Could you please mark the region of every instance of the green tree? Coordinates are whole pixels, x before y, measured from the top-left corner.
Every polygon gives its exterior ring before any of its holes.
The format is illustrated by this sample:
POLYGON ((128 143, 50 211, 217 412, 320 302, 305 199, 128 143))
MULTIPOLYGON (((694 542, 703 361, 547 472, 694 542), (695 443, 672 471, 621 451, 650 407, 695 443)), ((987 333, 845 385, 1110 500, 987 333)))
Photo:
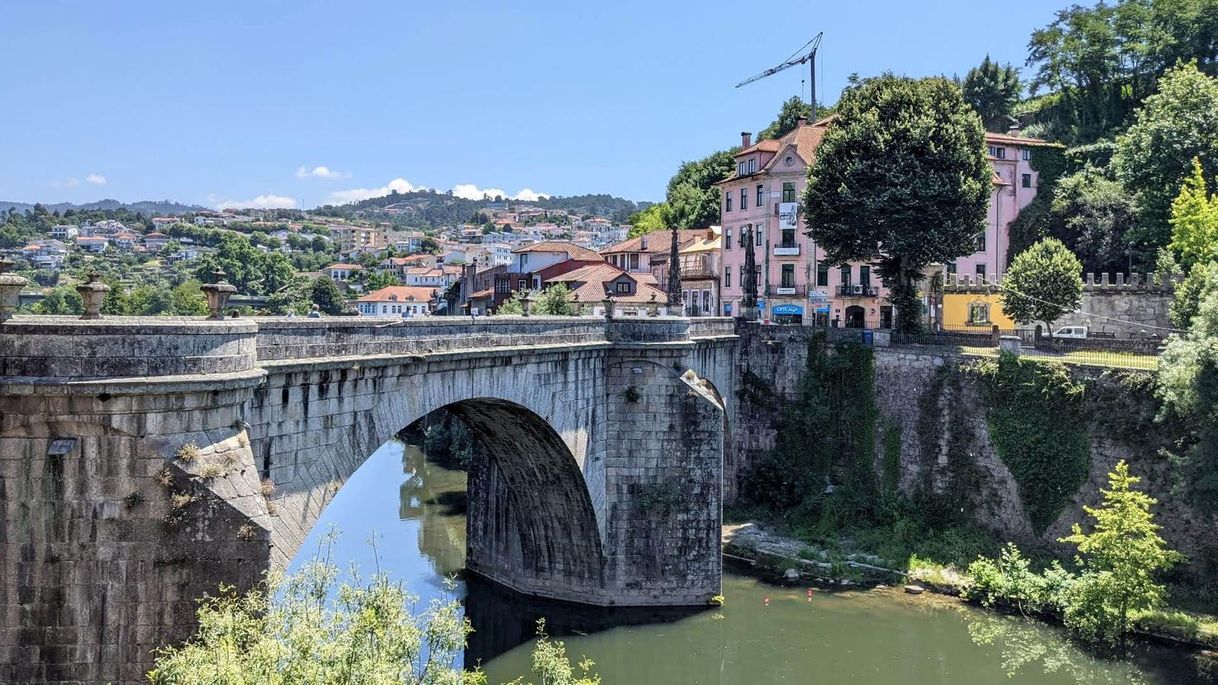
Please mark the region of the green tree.
POLYGON ((201 284, 198 280, 187 280, 172 289, 171 293, 172 309, 175 314, 181 316, 205 315, 209 313, 206 302, 206 298, 200 288, 201 284))
POLYGON ((727 178, 734 169, 734 150, 716 152, 700 160, 683 163, 668 183, 664 217, 667 227, 688 228, 703 228, 720 222, 720 190, 715 184, 727 178))
POLYGON ((1218 256, 1218 197, 1211 198, 1208 192, 1200 160, 1194 157, 1192 174, 1186 179, 1171 207, 1172 240, 1170 246, 1179 257, 1179 261, 1183 268, 1188 269, 1194 264, 1212 261, 1218 256))
POLYGON ((1176 287, 1173 301, 1170 306, 1170 316, 1173 326, 1179 329, 1188 329, 1199 310, 1202 301, 1211 293, 1218 292, 1218 263, 1214 262, 1197 263, 1190 269, 1184 279, 1176 287))
POLYGON ((246 237, 235 233, 224 233, 218 238, 216 252, 201 259, 195 273, 196 277, 205 282, 210 282, 214 271, 218 269, 224 271, 228 282, 237 287, 239 293, 264 295, 276 292, 290 283, 295 273, 291 264, 283 254, 263 252, 254 247, 246 237))
POLYGON ((963 97, 980 115, 987 130, 1005 132, 1009 126, 1014 107, 1018 103, 1022 89, 1018 71, 1011 65, 1000 65, 987 55, 980 65, 970 69, 962 83, 963 97))
POLYGON ((46 293, 43 299, 37 302, 31 307, 31 311, 36 314, 55 315, 78 315, 83 313, 83 303, 79 294, 72 287, 61 286, 52 289, 46 293))
POLYGON ((1085 534, 1077 522, 1072 529, 1072 534, 1059 541, 1077 546, 1082 574, 1067 587, 1063 604, 1065 625, 1088 639, 1110 643, 1119 642, 1129 630, 1131 612, 1159 607, 1165 599, 1165 587, 1155 579, 1157 575, 1183 560, 1182 555, 1168 548, 1159 533, 1150 509, 1157 501, 1133 487, 1141 479, 1130 475, 1127 464, 1122 459, 1109 475, 1109 488, 1101 491, 1104 499, 1100 507, 1083 507, 1094 522, 1091 532, 1085 534))
POLYGON ((897 329, 912 332, 921 327, 921 307, 914 288, 926 264, 944 262, 974 251, 977 234, 984 228, 991 190, 992 172, 985 155, 984 133, 979 116, 964 101, 958 86, 945 78, 914 80, 888 74, 847 88, 840 100, 835 123, 827 130, 810 171, 803 204, 811 235, 826 252, 826 262, 875 261, 897 308, 897 329))
POLYGON ((576 314, 575 308, 570 299, 570 291, 564 283, 547 286, 537 297, 532 308, 532 313, 538 315, 571 316, 576 314))
POLYGON ((420 242, 420 245, 422 252, 433 254, 439 254, 442 250, 439 243, 432 237, 428 236, 423 238, 420 242))
POLYGON ((1159 82, 1159 91, 1149 97, 1137 111, 1135 123, 1118 139, 1113 164, 1117 177, 1130 192, 1136 193, 1141 207, 1141 225, 1131 238, 1148 254, 1170 242, 1170 220, 1172 203, 1191 170, 1192 159, 1199 160, 1206 178, 1213 180, 1218 172, 1218 81, 1200 72, 1194 63, 1180 65, 1165 74, 1159 82))
POLYGON ((346 299, 332 279, 325 276, 314 279, 310 287, 310 298, 313 304, 317 305, 322 312, 331 315, 338 315, 344 313, 347 308, 346 299))
MULTIPOLYGON (((154 685, 276 685, 358 683, 393 685, 486 685, 485 675, 476 671, 462 671, 451 666, 464 649, 472 627, 462 613, 459 601, 434 600, 420 615, 411 612, 419 599, 381 573, 366 582, 340 577, 336 566, 314 559, 294 575, 270 574, 263 586, 242 595, 223 585, 217 595, 202 600, 197 613, 199 629, 186 644, 158 649, 155 667, 147 676, 154 685)), ((542 631, 534 652, 534 673, 544 685, 596 685, 600 680, 590 672, 591 662, 581 664, 582 676, 576 676, 561 642, 552 642, 542 631)))
POLYGON ((811 105, 798 96, 793 96, 783 103, 775 120, 768 126, 758 133, 757 141, 780 138, 796 128, 801 117, 810 121, 815 118, 812 113, 811 105))
POLYGON ((495 315, 524 315, 524 308, 523 299, 529 296, 529 291, 525 289, 521 289, 500 305, 496 310, 495 315))
POLYGON ((667 230, 666 212, 667 206, 663 203, 653 205, 631 216, 627 222, 632 226, 627 237, 632 238, 656 231, 667 230))
POLYGON ((1013 261, 1002 283, 1002 305, 1005 313, 1021 325, 1043 320, 1051 330, 1053 322, 1066 313, 1077 310, 1081 302, 1083 284, 1081 276, 1082 266, 1076 256, 1060 241, 1054 238, 1046 238, 1020 253, 1013 261))
POLYGON ((1125 269, 1130 247, 1127 237, 1136 229, 1138 219, 1138 207, 1134 199, 1125 189, 1123 185, 1095 167, 1088 166, 1078 172, 1061 178, 1052 191, 1048 235, 1058 239, 1077 254, 1086 272, 1101 273, 1125 269))

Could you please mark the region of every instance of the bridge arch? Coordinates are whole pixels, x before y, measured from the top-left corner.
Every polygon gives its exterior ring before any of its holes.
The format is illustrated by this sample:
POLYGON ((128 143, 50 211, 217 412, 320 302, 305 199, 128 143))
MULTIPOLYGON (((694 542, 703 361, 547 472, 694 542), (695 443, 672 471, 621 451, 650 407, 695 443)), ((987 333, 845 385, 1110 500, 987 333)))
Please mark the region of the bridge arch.
POLYGON ((401 430, 438 409, 447 409, 467 423, 482 446, 480 460, 470 467, 467 568, 522 593, 596 603, 604 600, 603 461, 592 447, 595 435, 604 431, 597 408, 601 359, 593 354, 569 351, 545 355, 540 363, 506 363, 493 359, 427 365, 425 369, 398 362, 391 366, 291 371, 271 375, 256 397, 250 444, 259 467, 273 483, 272 556, 277 566, 286 567, 333 497, 372 453, 401 430), (286 416, 295 419, 290 425, 274 419, 286 416))

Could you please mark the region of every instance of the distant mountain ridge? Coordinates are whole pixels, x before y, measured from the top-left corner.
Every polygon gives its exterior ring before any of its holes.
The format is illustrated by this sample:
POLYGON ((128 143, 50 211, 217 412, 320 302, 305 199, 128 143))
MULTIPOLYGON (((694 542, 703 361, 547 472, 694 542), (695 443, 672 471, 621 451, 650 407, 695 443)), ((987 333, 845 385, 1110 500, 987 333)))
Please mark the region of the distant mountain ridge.
MULTIPOLYGON (((125 203, 112 199, 105 199, 95 202, 77 204, 68 202, 48 204, 42 203, 48 212, 58 212, 62 213, 67 210, 85 211, 92 210, 114 210, 125 209, 133 213, 140 213, 146 216, 178 215, 205 210, 209 208, 196 205, 187 205, 167 200, 125 203)), ((0 201, 0 213, 6 213, 12 208, 19 213, 23 213, 34 208, 35 203, 27 203, 7 201, 0 201)))
POLYGON ((463 198, 432 190, 401 192, 396 191, 380 196, 342 205, 325 205, 309 211, 316 215, 349 218, 362 218, 388 220, 432 227, 470 222, 479 213, 490 209, 507 207, 536 207, 547 210, 610 217, 622 223, 631 214, 652 204, 644 201, 637 202, 603 194, 589 194, 567 197, 556 196, 530 201, 485 198, 476 200, 463 198))

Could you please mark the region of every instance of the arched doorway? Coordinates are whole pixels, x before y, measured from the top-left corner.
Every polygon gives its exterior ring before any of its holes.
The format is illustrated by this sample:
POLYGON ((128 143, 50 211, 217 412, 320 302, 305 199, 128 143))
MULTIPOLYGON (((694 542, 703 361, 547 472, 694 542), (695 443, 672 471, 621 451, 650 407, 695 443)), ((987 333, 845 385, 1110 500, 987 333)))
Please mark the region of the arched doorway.
POLYGON ((845 324, 847 328, 856 328, 860 329, 865 327, 865 310, 862 306, 852 305, 845 308, 845 324))

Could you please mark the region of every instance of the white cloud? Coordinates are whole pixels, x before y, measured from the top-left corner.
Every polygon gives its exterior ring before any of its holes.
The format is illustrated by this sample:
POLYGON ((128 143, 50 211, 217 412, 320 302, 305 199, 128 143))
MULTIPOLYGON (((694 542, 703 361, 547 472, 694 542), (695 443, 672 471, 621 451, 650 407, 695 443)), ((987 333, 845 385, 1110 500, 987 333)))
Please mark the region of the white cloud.
POLYGON ((426 190, 426 186, 416 186, 402 178, 395 178, 385 186, 378 188, 358 188, 332 192, 328 201, 332 204, 344 204, 387 195, 395 190, 400 193, 426 190))
POLYGON ((513 195, 509 195, 505 190, 498 188, 488 188, 480 189, 474 184, 458 184, 451 189, 454 196, 472 200, 480 200, 485 196, 492 198, 500 196, 510 199, 524 201, 536 201, 548 195, 525 188, 513 195))
POLYGON ((50 185, 55 188, 74 187, 78 186, 80 182, 76 177, 69 177, 64 179, 55 179, 51 181, 50 185))
POLYGON ((301 178, 341 179, 349 178, 352 175, 348 172, 342 172, 331 169, 325 166, 316 166, 311 169, 301 165, 295 172, 296 177, 301 178))
POLYGON ((86 176, 85 181, 88 183, 96 185, 105 185, 107 181, 106 177, 99 174, 93 173, 86 176))
POLYGON ((220 210, 227 209, 243 209, 247 208, 262 209, 292 209, 297 207, 298 203, 295 198, 270 194, 264 194, 249 200, 229 200, 219 201, 214 196, 209 198, 215 208, 220 210))

